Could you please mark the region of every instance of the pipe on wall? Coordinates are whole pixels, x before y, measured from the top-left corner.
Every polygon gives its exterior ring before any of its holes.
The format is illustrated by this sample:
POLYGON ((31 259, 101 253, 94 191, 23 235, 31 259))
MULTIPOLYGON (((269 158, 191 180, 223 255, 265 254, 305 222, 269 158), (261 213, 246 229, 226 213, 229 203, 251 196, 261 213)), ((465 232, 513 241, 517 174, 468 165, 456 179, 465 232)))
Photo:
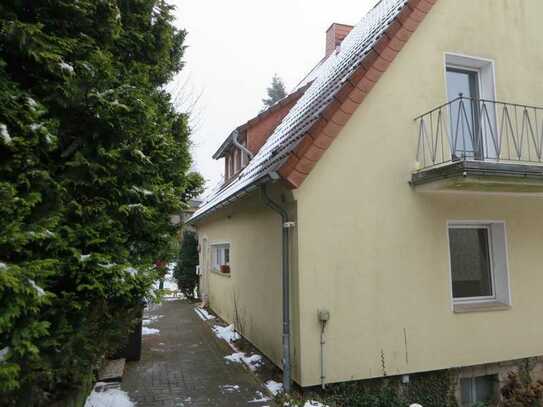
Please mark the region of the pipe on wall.
POLYGON ((250 161, 252 159, 254 155, 253 154, 249 149, 240 143, 238 139, 239 135, 239 132, 236 130, 233 135, 232 141, 233 139, 233 144, 248 155, 250 161))
POLYGON ((289 269, 289 228, 293 225, 288 219, 288 213, 286 209, 271 199, 266 189, 266 183, 261 186, 262 195, 265 205, 280 215, 282 220, 282 317, 283 321, 282 326, 282 340, 283 356, 282 360, 283 374, 283 386, 285 393, 289 393, 291 388, 291 374, 290 351, 290 288, 289 280, 290 276, 289 269))

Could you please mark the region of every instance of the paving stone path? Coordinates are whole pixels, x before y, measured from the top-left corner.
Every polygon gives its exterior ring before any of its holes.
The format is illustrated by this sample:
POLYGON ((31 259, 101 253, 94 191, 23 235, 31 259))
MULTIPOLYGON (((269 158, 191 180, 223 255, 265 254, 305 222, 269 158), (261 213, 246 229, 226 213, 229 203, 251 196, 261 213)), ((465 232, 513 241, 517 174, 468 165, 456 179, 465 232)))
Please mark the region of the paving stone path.
POLYGON ((128 393, 131 400, 135 402, 137 407, 199 407, 208 406, 235 407, 240 406, 277 407, 272 401, 256 401, 267 396, 262 386, 251 372, 239 364, 227 362, 224 357, 232 352, 225 342, 216 338, 210 328, 209 323, 199 318, 193 309, 193 305, 180 299, 163 302, 159 305, 152 305, 145 313, 144 318, 152 320, 145 327, 159 330, 158 333, 143 336, 142 359, 138 362, 128 362, 121 388, 128 393))

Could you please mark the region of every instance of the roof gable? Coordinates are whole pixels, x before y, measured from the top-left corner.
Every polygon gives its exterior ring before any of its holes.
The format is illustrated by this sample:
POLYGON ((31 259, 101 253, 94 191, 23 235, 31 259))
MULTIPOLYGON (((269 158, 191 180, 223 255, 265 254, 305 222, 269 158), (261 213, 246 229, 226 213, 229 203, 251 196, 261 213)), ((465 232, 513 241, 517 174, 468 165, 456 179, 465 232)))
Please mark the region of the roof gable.
POLYGON ((214 195, 195 213, 190 221, 195 221, 209 212, 232 201, 268 179, 271 174, 279 172, 293 187, 298 187, 309 173, 315 164, 386 69, 437 0, 381 0, 359 23, 344 40, 339 51, 332 54, 317 68, 313 82, 235 181, 214 195))

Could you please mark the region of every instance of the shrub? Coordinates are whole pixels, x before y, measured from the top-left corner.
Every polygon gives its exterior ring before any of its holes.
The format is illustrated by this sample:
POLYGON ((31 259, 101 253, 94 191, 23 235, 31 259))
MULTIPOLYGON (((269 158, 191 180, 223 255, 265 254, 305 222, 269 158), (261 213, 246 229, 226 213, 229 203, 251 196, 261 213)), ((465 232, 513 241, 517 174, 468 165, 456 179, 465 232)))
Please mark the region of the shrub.
POLYGON ((173 28, 171 8, 161 0, 86 0, 32 1, 4 0, 0 6, 0 242, 0 406, 38 406, 51 404, 88 379, 106 352, 115 350, 130 328, 143 298, 151 295, 150 288, 156 278, 153 261, 163 258, 163 251, 177 231, 169 221, 169 215, 180 211, 182 202, 201 186, 190 176, 189 132, 186 115, 177 113, 163 87, 182 66, 184 32, 173 28))
POLYGON ((191 231, 184 231, 179 257, 174 271, 174 275, 178 283, 178 287, 187 298, 194 298, 195 289, 198 283, 198 276, 196 273, 196 267, 199 263, 198 248, 198 242, 196 234, 191 231))

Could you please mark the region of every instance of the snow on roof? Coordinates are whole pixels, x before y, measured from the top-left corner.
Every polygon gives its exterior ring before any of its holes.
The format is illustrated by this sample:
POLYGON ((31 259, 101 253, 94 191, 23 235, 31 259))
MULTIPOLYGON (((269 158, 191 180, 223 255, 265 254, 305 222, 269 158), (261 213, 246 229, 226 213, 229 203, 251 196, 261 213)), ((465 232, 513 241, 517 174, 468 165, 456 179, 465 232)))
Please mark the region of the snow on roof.
POLYGON ((297 102, 254 157, 233 182, 213 194, 194 214, 187 222, 193 222, 219 207, 223 206, 256 188, 259 184, 268 180, 270 175, 278 170, 314 123, 318 120, 319 116, 330 103, 342 86, 370 52, 372 48, 408 2, 408 0, 381 0, 373 9, 369 11, 345 38, 339 50, 333 53, 317 67, 311 76, 314 80, 304 94, 297 102))

